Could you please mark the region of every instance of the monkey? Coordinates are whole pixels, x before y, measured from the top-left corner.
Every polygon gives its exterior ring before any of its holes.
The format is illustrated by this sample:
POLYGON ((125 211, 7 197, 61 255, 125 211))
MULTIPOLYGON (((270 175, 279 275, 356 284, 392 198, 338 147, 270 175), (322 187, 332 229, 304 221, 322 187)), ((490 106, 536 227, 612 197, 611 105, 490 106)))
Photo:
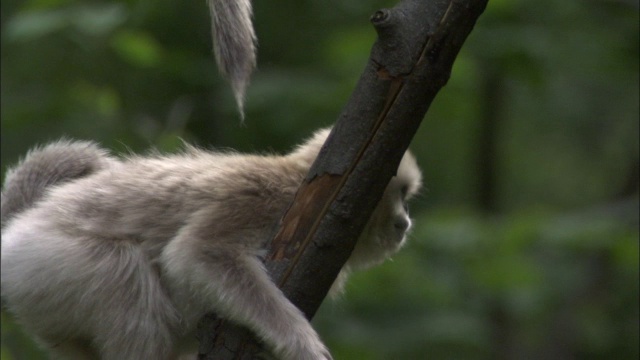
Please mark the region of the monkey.
MULTIPOLYGON (((165 155, 157 153, 116 158, 90 142, 60 142, 34 150, 6 176, 1 201, 13 204, 3 215, 0 283, 3 299, 18 323, 54 356, 65 358, 107 359, 175 359, 184 351, 193 352, 196 345, 194 333, 197 321, 210 312, 252 330, 277 358, 288 360, 329 360, 332 356, 304 315, 287 299, 270 278, 261 259, 266 253, 266 241, 293 198, 331 129, 321 129, 286 155, 259 155, 203 150, 187 144, 181 153, 165 155), (20 189, 32 189, 25 198, 20 189), (50 159, 50 164, 44 164, 38 159, 50 159)), ((404 245, 412 224, 406 203, 421 189, 421 173, 412 154, 407 151, 331 290, 332 294, 341 293, 348 273, 381 263, 404 245)))

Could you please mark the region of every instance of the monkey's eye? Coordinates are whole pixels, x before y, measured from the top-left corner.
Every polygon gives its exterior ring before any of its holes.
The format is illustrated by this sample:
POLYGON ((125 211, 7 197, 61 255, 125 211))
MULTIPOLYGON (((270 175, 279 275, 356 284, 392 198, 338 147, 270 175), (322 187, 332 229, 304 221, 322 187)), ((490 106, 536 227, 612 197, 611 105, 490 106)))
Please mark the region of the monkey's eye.
POLYGON ((402 199, 403 197, 403 199, 407 197, 408 191, 408 187, 409 186, 405 185, 401 188, 402 199))

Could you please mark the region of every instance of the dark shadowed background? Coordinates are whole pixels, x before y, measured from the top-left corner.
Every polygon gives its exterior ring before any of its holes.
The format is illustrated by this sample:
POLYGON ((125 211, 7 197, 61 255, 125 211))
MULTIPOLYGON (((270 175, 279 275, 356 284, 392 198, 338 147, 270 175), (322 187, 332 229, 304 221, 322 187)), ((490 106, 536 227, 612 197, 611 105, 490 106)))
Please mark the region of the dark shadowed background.
MULTIPOLYGON (((408 245, 393 260, 376 269, 353 276, 342 299, 326 301, 313 322, 338 359, 638 359, 639 248, 638 213, 639 151, 639 8, 637 0, 552 1, 492 0, 458 57, 450 81, 436 99, 412 145, 425 175, 426 189, 411 206, 416 225, 408 245)), ((93 139, 116 152, 143 151, 152 146, 168 152, 180 148, 181 138, 203 146, 258 152, 285 152, 319 126, 332 125, 361 73, 376 35, 367 19, 377 8, 393 6, 393 1, 295 0, 255 1, 255 18, 259 44, 259 64, 248 92, 245 124, 241 124, 229 87, 216 72, 211 49, 206 1, 150 0, 91 1, 69 0, 2 0, 1 9, 1 155, 3 172, 32 146, 63 137, 93 139)), ((3 311, 1 359, 45 359, 3 311)))

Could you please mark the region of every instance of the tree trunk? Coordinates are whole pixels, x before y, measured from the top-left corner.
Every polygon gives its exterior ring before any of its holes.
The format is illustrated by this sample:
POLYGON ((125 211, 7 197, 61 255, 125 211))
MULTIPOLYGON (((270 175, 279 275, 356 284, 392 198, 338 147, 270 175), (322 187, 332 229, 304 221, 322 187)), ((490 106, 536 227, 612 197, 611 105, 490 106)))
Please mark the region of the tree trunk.
MULTIPOLYGON (((350 255, 355 243, 398 165, 434 97, 448 80, 453 63, 463 43, 486 6, 487 0, 404 0, 392 9, 382 9, 373 14, 371 21, 378 35, 365 70, 307 177, 300 187, 290 208, 284 216, 279 230, 271 242, 266 264, 273 278, 288 298, 310 318, 314 315, 339 271, 350 255)), ((198 336, 201 342, 199 359, 253 359, 262 349, 253 335, 222 319, 207 317, 201 324, 198 336)))

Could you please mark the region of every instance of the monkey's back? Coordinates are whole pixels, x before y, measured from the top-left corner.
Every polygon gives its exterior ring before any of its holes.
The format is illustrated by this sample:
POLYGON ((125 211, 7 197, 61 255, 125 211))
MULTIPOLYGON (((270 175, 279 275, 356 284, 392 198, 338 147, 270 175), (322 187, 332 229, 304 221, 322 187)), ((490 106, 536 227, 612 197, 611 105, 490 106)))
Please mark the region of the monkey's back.
MULTIPOLYGON (((134 237, 141 241, 164 242, 171 238, 196 213, 209 209, 212 215, 211 223, 222 223, 234 228, 264 226, 277 220, 291 200, 307 169, 291 163, 286 157, 212 153, 190 149, 190 153, 167 156, 147 157, 132 157, 95 174, 52 189, 43 200, 30 212, 46 214, 51 226, 62 228, 71 235, 86 235, 117 239, 134 237)), ((28 213, 17 218, 34 218, 28 213)))

